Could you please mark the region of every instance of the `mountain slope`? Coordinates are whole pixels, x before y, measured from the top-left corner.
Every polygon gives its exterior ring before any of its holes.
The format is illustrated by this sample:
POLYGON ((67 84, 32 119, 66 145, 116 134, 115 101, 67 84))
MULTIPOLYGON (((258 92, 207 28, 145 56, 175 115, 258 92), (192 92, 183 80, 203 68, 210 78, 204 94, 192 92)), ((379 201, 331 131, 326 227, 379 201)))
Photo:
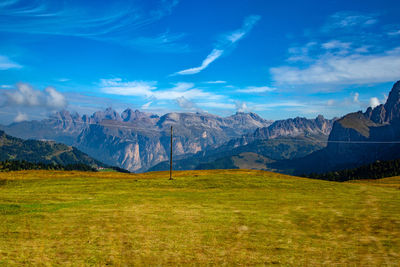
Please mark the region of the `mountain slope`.
POLYGON ((365 113, 359 112, 348 114, 335 122, 328 140, 328 146, 324 149, 311 154, 303 158, 289 161, 283 161, 273 164, 275 168, 280 169, 282 172, 298 174, 316 172, 324 172, 360 166, 379 160, 388 160, 400 158, 400 80, 394 84, 394 85, 385 104, 377 107, 373 109, 369 108, 365 113))
MULTIPOLYGON (((254 153, 259 155, 259 157, 267 158, 273 161, 287 159, 299 158, 321 149, 326 145, 326 141, 334 120, 328 120, 320 116, 315 119, 297 118, 278 121, 267 127, 259 128, 252 133, 244 135, 242 137, 233 139, 226 143, 214 149, 207 150, 185 158, 178 157, 174 163, 174 169, 183 170, 187 170, 199 168, 208 168, 212 169, 217 168, 223 169, 237 167, 241 167, 234 164, 232 157, 244 153, 254 153), (222 165, 226 162, 226 166, 222 165)), ((151 171, 167 170, 170 162, 166 161, 158 164, 148 170, 151 171)), ((258 169, 260 165, 257 161, 256 157, 249 157, 256 160, 251 164, 247 163, 258 169)), ((260 169, 265 169, 268 167, 264 166, 260 169)))
POLYGON ((95 167, 105 166, 100 161, 95 160, 84 153, 73 147, 62 144, 48 141, 24 140, 7 135, 2 131, 0 131, 0 161, 11 160, 23 160, 31 162, 39 162, 49 164, 51 163, 63 165, 74 164, 83 164, 95 167))
POLYGON ((350 180, 371 179, 379 179, 389 177, 400 176, 400 159, 394 159, 396 160, 382 161, 376 161, 376 162, 361 166, 356 168, 319 174, 312 174, 305 176, 310 178, 326 180, 333 181, 346 181, 350 180))

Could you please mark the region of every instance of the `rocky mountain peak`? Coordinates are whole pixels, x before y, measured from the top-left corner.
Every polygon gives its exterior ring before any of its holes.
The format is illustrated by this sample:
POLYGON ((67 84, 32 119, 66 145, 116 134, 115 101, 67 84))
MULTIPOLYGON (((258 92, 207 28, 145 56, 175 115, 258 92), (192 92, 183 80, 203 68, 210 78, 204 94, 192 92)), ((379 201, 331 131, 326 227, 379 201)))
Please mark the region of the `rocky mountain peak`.
POLYGON ((385 116, 385 121, 388 122, 392 121, 394 119, 399 119, 400 117, 400 81, 397 81, 392 88, 389 94, 389 96, 384 107, 386 111, 385 116))
POLYGON ((51 116, 52 119, 61 120, 65 121, 66 120, 72 120, 72 118, 70 112, 66 110, 63 110, 56 112, 53 114, 51 116))
POLYGON ((249 126, 259 128, 265 127, 271 125, 273 121, 266 120, 261 117, 257 114, 252 112, 248 113, 242 112, 236 112, 235 114, 230 116, 226 118, 228 121, 231 121, 236 124, 248 125, 249 126))
POLYGON ((128 108, 121 113, 121 117, 123 120, 124 121, 131 121, 137 119, 138 115, 138 110, 133 111, 132 109, 128 108))
POLYGON ((94 113, 91 117, 92 118, 97 122, 101 122, 103 120, 109 120, 122 121, 121 117, 120 117, 119 113, 118 113, 110 107, 103 111, 98 111, 94 113))
POLYGON ((74 120, 81 120, 82 119, 80 115, 78 114, 80 113, 74 112, 71 114, 71 118, 74 120))
POLYGON ((367 118, 374 122, 379 124, 388 123, 396 119, 400 119, 400 81, 397 81, 393 86, 389 94, 389 96, 385 104, 383 106, 382 104, 374 108, 369 107, 364 114, 367 118))
POLYGON ((380 160, 389 160, 398 158, 400 146, 391 142, 399 140, 400 136, 400 80, 393 85, 388 98, 384 105, 380 105, 374 108, 368 108, 365 113, 361 111, 347 114, 335 122, 332 130, 329 136, 329 142, 327 147, 304 158, 292 163, 291 169, 298 173, 323 172, 343 169, 351 167, 352 168, 380 160))
POLYGON ((156 123, 159 117, 157 115, 145 112, 142 112, 136 109, 134 112, 133 110, 129 108, 127 109, 121 113, 121 117, 124 122, 137 122, 152 123, 156 123))

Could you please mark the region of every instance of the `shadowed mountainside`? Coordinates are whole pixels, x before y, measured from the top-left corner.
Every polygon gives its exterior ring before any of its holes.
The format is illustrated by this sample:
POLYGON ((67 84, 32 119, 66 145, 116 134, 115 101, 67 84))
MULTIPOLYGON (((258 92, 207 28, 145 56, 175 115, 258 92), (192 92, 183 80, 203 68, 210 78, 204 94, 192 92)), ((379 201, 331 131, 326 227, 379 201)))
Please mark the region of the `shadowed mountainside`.
POLYGON ((356 167, 374 162, 378 160, 390 160, 400 158, 400 80, 394 84, 385 105, 380 105, 374 108, 368 108, 365 113, 361 112, 351 113, 336 121, 329 136, 327 147, 319 151, 313 153, 303 158, 287 161, 282 161, 272 164, 272 167, 286 173, 302 174, 314 172, 318 173, 356 167))
POLYGON ((100 162, 95 160, 84 153, 73 147, 51 141, 24 140, 7 135, 2 131, 0 131, 0 161, 13 160, 26 161, 36 163, 67 165, 74 164, 84 164, 93 167, 101 167, 105 165, 100 162))

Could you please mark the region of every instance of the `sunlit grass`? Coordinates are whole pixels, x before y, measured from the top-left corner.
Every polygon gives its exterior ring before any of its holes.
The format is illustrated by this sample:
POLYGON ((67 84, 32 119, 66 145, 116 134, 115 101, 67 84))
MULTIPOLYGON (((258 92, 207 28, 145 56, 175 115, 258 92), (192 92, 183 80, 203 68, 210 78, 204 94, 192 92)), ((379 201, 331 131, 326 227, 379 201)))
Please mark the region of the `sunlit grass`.
POLYGON ((338 183, 298 178, 260 171, 230 170, 176 172, 172 181, 168 180, 169 174, 165 172, 140 174, 34 171, 0 173, 0 265, 117 265, 161 265, 220 264, 265 265, 273 264, 294 265, 397 265, 400 260, 400 178, 393 178, 376 181, 360 181, 349 183, 338 183))

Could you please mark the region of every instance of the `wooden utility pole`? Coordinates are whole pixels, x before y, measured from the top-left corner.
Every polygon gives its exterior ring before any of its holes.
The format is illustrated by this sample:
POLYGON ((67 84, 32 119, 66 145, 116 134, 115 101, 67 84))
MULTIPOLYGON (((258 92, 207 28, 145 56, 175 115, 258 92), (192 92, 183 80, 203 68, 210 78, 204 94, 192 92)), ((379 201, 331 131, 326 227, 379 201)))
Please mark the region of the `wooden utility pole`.
POLYGON ((172 158, 173 154, 172 156, 173 150, 173 128, 171 125, 171 141, 170 139, 171 144, 169 145, 171 145, 170 150, 170 176, 169 180, 170 180, 174 179, 172 177, 172 164, 173 160, 172 158))

